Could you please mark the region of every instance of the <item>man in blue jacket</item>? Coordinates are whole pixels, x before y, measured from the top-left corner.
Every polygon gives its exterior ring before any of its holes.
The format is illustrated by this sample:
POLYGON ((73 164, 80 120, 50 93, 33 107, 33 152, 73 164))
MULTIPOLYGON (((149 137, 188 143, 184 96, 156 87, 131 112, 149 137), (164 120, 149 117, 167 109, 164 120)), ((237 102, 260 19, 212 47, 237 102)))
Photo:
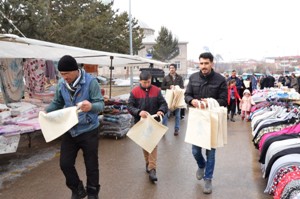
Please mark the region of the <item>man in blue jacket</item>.
MULTIPOLYGON (((199 100, 205 103, 206 108, 208 106, 206 98, 213 98, 218 101, 220 106, 227 106, 227 86, 225 78, 221 75, 213 70, 213 62, 214 56, 209 52, 200 54, 199 58, 200 68, 200 72, 195 73, 190 76, 188 86, 187 84, 185 95, 185 99, 186 103, 192 106, 197 107, 199 106, 199 100)), ((202 154, 202 148, 196 145, 192 145, 192 153, 198 165, 198 169, 196 173, 196 178, 199 180, 204 179, 205 183, 203 192, 206 194, 210 194, 212 191, 212 181, 215 163, 215 153, 216 149, 206 150, 206 161, 202 154)), ((203 103, 200 108, 204 108, 203 103)))
POLYGON ((58 61, 58 69, 62 78, 58 83, 54 99, 46 109, 47 112, 49 112, 68 107, 75 106, 82 101, 81 112, 78 113, 79 123, 72 128, 63 135, 62 138, 60 154, 60 167, 66 179, 66 186, 71 189, 72 193, 71 199, 80 199, 88 195, 88 199, 98 199, 98 194, 100 189, 99 178, 98 147, 98 125, 99 127, 98 113, 104 109, 104 102, 97 80, 88 74, 83 69, 79 69, 76 61, 72 56, 66 55, 58 61), (86 190, 84 187, 82 182, 79 177, 75 167, 75 161, 80 148, 83 152, 84 160, 86 168, 87 183, 86 190))

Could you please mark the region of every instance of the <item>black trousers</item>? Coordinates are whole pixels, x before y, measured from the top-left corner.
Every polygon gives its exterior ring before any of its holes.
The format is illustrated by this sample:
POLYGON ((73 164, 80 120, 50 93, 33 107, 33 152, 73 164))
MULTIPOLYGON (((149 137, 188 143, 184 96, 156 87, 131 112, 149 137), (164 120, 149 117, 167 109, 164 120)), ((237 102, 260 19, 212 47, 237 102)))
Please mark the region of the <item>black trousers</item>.
POLYGON ((71 189, 77 187, 80 181, 78 174, 75 167, 75 163, 78 152, 80 149, 83 151, 84 161, 86 169, 87 182, 87 186, 95 187, 99 187, 99 174, 98 151, 98 128, 94 129, 94 130, 87 132, 73 138, 68 132, 63 135, 62 139, 61 148, 60 163, 60 167, 63 172, 66 179, 66 185, 71 189))
POLYGON ((227 106, 228 110, 228 115, 230 112, 232 119, 233 117, 233 116, 236 112, 236 100, 234 99, 230 99, 230 103, 228 107, 227 106))

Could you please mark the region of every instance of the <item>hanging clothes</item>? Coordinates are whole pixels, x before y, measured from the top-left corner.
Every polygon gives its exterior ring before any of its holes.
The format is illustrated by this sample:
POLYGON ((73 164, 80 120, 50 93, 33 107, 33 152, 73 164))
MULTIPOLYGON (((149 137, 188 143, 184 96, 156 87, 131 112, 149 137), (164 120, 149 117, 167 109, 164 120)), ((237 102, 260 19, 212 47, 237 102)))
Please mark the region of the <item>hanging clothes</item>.
POLYGON ((5 103, 15 102, 20 101, 20 100, 24 95, 24 85, 23 76, 24 72, 22 66, 22 59, 14 59, 2 58, 4 59, 0 59, 0 76, 1 88, 3 96, 5 103))
POLYGON ((44 92, 44 87, 46 83, 45 72, 46 65, 45 60, 39 59, 26 59, 23 64, 24 70, 24 74, 26 86, 27 91, 30 97, 32 97, 34 93, 39 93, 44 92))
POLYGON ((46 63, 45 73, 45 77, 46 77, 50 80, 54 79, 55 80, 56 80, 57 72, 56 68, 53 61, 51 60, 46 60, 45 65, 46 63))

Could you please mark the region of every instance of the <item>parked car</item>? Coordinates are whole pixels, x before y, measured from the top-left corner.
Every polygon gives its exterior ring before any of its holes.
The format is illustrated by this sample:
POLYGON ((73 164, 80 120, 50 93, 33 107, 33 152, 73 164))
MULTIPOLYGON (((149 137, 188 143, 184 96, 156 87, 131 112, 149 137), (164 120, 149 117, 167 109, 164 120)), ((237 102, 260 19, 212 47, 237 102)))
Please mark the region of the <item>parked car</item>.
POLYGON ((156 87, 161 87, 162 82, 165 75, 165 73, 162 69, 154 68, 141 68, 140 71, 149 71, 151 73, 152 77, 151 81, 153 85, 158 86, 156 87))
POLYGON ((106 77, 102 76, 98 75, 100 76, 97 76, 96 78, 98 82, 99 83, 103 85, 109 84, 108 83, 108 79, 106 77))

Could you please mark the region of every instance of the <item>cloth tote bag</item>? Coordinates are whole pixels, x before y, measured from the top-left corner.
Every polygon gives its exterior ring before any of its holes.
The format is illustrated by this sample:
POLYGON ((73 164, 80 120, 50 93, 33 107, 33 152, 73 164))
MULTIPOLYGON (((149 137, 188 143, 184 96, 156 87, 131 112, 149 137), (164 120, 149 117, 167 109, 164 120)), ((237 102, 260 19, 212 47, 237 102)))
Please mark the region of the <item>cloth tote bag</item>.
POLYGON ((227 111, 228 111, 226 107, 220 106, 219 107, 219 103, 214 99, 209 97, 214 105, 213 106, 218 109, 220 113, 219 116, 219 132, 222 132, 219 134, 223 136, 217 138, 221 141, 219 142, 223 142, 224 145, 227 144, 227 111), (220 140, 221 138, 222 140, 222 141, 220 140))
POLYGON ((221 133, 222 133, 219 125, 219 121, 221 121, 221 113, 217 106, 220 106, 215 104, 214 103, 211 99, 207 99, 208 105, 208 111, 210 112, 211 122, 210 120, 211 132, 211 147, 214 148, 220 147, 221 144, 223 147, 222 143, 219 142, 219 137, 222 137, 221 133))
POLYGON ((173 99, 172 103, 171 110, 174 110, 178 108, 186 108, 186 104, 184 98, 184 94, 185 90, 180 88, 178 85, 176 85, 174 91, 173 89, 174 94, 173 95, 173 99))
POLYGON ((211 114, 209 110, 207 109, 194 108, 190 107, 189 110, 187 126, 185 138, 185 142, 207 149, 211 150, 211 124, 210 126, 211 120, 211 114))
POLYGON ((209 98, 207 99, 208 103, 208 106, 211 113, 211 126, 212 130, 211 135, 212 135, 211 139, 211 147, 214 148, 223 147, 226 143, 227 145, 227 109, 224 107, 220 107, 218 102, 214 99, 213 98, 209 98))
POLYGON ((69 130, 78 123, 78 107, 74 106, 47 113, 46 113, 42 111, 39 112, 39 118, 38 118, 44 138, 45 138, 46 142, 49 142, 59 137, 69 130))
MULTIPOLYGON (((143 118, 133 126, 131 128, 128 132, 127 135, 128 137, 145 150, 150 153, 152 152, 155 147, 156 147, 163 136, 167 131, 168 127, 164 126, 161 122, 158 122, 153 118, 158 115, 148 115, 147 118, 143 118)), ((161 120, 159 121, 162 121, 162 117, 161 120)))
POLYGON ((174 95, 174 93, 172 89, 168 89, 166 90, 165 99, 168 105, 168 109, 171 109, 174 95))

